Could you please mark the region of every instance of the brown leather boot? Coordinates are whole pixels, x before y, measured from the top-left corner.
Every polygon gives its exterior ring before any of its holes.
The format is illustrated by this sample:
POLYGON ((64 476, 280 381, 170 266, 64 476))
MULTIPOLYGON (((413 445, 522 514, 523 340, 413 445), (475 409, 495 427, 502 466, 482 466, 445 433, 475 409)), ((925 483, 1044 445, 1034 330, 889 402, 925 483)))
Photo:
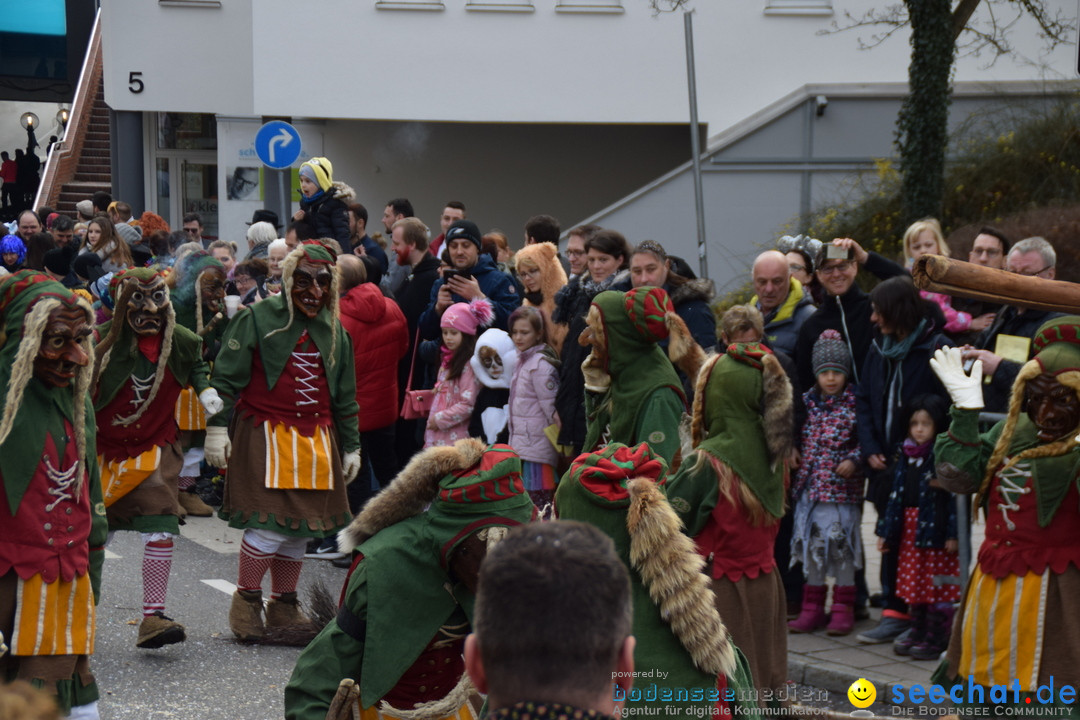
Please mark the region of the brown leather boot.
POLYGON ((179 503, 187 515, 195 517, 211 517, 214 511, 212 507, 208 505, 194 492, 180 491, 178 495, 178 499, 179 503))
POLYGON ((136 644, 138 648, 156 649, 168 644, 183 642, 186 638, 186 632, 182 625, 165 616, 162 612, 158 611, 150 615, 144 617, 139 626, 139 632, 136 644))
POLYGON ((252 591, 244 590, 237 590, 233 595, 229 616, 230 629, 239 640, 246 641, 257 641, 263 637, 265 630, 262 616, 263 606, 261 590, 252 591))
POLYGON ((296 592, 282 594, 279 598, 270 600, 266 608, 266 627, 284 627, 310 624, 310 619, 300 610, 296 592))

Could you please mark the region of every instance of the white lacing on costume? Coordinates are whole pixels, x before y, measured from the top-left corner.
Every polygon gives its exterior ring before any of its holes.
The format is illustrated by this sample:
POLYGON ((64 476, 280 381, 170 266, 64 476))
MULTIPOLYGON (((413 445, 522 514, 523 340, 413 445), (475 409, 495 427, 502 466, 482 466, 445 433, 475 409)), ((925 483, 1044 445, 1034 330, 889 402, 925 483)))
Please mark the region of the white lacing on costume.
POLYGON ((128 403, 133 406, 138 407, 142 405, 145 400, 144 394, 152 387, 155 375, 152 374, 145 378, 140 378, 132 375, 131 383, 134 394, 134 398, 128 403))
POLYGON ((53 467, 49 457, 44 457, 43 461, 45 465, 46 474, 50 482, 48 493, 56 499, 45 507, 45 512, 51 512, 64 500, 73 501, 72 487, 75 483, 77 470, 79 466, 78 462, 73 463, 71 467, 66 470, 59 470, 53 467))
POLYGON ((997 489, 1004 502, 999 502, 997 506, 1000 510, 1007 527, 1011 531, 1015 530, 1016 526, 1011 520, 1008 514, 1009 511, 1016 511, 1021 508, 1016 502, 1016 496, 1029 494, 1033 488, 1026 487, 1028 479, 1032 477, 1030 462, 1020 462, 999 473, 999 482, 997 489))
POLYGON ((318 400, 315 396, 318 391, 315 382, 318 376, 313 370, 319 367, 320 357, 319 352, 304 352, 294 351, 292 355, 298 374, 296 378, 299 386, 296 391, 303 399, 297 401, 297 405, 308 405, 317 404, 318 400))

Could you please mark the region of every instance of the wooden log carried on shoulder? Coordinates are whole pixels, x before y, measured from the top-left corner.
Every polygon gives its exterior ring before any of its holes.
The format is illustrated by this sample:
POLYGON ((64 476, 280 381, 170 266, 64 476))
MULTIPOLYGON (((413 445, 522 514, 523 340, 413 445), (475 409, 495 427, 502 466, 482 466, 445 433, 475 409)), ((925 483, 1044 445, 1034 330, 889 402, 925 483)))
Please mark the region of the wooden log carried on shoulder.
POLYGON ((923 255, 916 262, 912 270, 913 281, 918 288, 954 296, 1038 310, 1080 314, 1080 284, 1022 275, 937 255, 923 255))

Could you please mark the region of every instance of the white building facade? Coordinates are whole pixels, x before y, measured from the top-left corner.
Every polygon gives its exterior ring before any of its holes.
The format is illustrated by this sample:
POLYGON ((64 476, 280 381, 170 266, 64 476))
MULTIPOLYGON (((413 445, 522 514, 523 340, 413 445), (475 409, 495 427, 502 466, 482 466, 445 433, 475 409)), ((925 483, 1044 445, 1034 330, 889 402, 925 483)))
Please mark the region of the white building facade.
MULTIPOLYGON (((646 0, 324 0, 316 4, 284 0, 105 0, 102 4, 105 100, 113 110, 142 120, 143 205, 177 223, 177 214, 193 208, 215 217, 219 236, 236 240, 253 209, 270 204, 254 153, 254 133, 266 117, 290 118, 303 137, 304 156, 325 155, 334 163, 335 178, 349 183, 370 212, 373 231, 387 199, 406 196, 430 226, 447 200, 462 200, 483 231, 498 226, 519 244, 523 222, 534 213, 551 213, 566 227, 591 217, 623 232, 632 243, 651 236, 681 254, 693 257, 693 194, 683 187, 631 214, 615 213, 691 158, 682 13, 655 13, 646 0)), ((874 31, 866 28, 828 34, 829 29, 882 4, 864 0, 693 0, 699 115, 710 152, 777 120, 820 86, 842 95, 883 96, 892 106, 906 78, 909 48, 903 31, 871 50, 859 49, 874 31)), ((972 93, 995 94, 997 85, 1069 80, 1075 76, 1076 46, 1063 46, 1046 55, 1033 23, 1021 19, 1011 31, 1018 58, 961 57, 953 76, 972 93)), ((722 226, 735 222, 744 238, 722 237, 730 252, 710 257, 710 274, 721 280, 741 262, 747 248, 765 241, 799 212, 808 192, 804 189, 745 211, 754 221, 739 224, 740 207, 705 198, 724 212, 709 216, 710 247, 722 226)), ((895 114, 836 104, 814 120, 833 124, 857 151, 850 159, 890 155, 895 114)), ((1049 0, 1050 9, 1076 15, 1076 0, 1049 0)), ((807 128, 801 118, 793 136, 768 141, 804 143, 807 128)), ((757 198, 774 193, 768 185, 752 190, 757 198)), ((126 177, 113 183, 131 196, 126 177)))

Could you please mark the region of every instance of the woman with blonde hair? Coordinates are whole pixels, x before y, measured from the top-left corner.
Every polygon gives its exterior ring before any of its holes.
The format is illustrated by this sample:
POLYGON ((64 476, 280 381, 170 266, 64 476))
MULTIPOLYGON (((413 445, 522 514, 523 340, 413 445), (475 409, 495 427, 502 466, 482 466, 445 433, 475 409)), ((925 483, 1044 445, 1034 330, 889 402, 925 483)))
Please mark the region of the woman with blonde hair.
POLYGON ((566 274, 559 261, 557 248, 550 243, 542 242, 527 246, 518 251, 515 256, 518 277, 525 289, 523 305, 539 309, 543 315, 548 332, 547 342, 560 354, 568 329, 567 325, 552 323, 552 315, 555 309, 555 294, 568 283, 566 274))

